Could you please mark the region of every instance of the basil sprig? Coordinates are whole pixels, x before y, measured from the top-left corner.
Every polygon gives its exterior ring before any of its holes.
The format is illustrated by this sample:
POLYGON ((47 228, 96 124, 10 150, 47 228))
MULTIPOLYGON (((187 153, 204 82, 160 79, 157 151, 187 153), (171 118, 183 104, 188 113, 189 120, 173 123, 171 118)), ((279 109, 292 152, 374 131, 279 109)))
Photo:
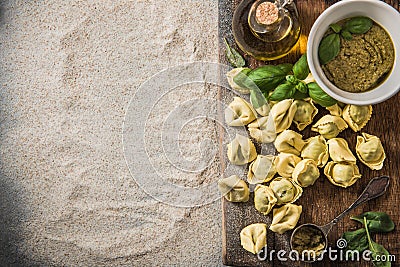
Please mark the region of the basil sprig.
POLYGON ((304 99, 310 97, 317 103, 324 107, 328 107, 337 103, 337 101, 325 93, 315 82, 306 84, 303 80, 306 79, 310 72, 307 60, 307 55, 303 54, 300 58, 294 65, 290 64, 268 65, 262 66, 252 70, 245 68, 233 78, 234 82, 241 87, 248 88, 250 91, 250 97, 255 105, 260 107, 266 102, 261 100, 260 90, 266 98, 272 101, 279 101, 292 98, 295 99, 304 99))
POLYGON ((237 50, 231 47, 230 46, 225 38, 224 39, 224 40, 226 48, 226 55, 229 62, 232 66, 236 68, 245 66, 245 60, 237 50))
POLYGON ((391 263, 389 260, 389 252, 381 245, 373 241, 371 237, 371 233, 386 233, 394 230, 394 224, 389 215, 383 212, 374 212, 370 211, 372 212, 367 212, 355 217, 351 217, 351 219, 361 223, 365 226, 364 227, 351 232, 347 232, 343 233, 342 237, 347 241, 347 245, 346 249, 354 251, 355 249, 361 253, 368 249, 371 251, 371 256, 374 266, 381 267, 390 267, 391 263), (384 257, 385 261, 381 261, 384 257))
POLYGON ((307 61, 306 53, 300 57, 300 58, 294 65, 290 64, 282 64, 274 66, 262 66, 249 73, 248 78, 257 85, 270 101, 279 101, 290 98, 303 99, 308 97, 308 90, 306 84, 300 80, 305 79, 310 73, 307 61), (269 95, 270 90, 274 90, 274 91, 269 95))
POLYGON ((321 41, 318 50, 319 60, 322 65, 326 64, 335 58, 339 54, 341 45, 340 36, 345 40, 349 40, 353 39, 352 34, 363 34, 367 32, 372 26, 373 22, 370 18, 366 17, 353 17, 346 22, 343 27, 335 23, 330 25, 330 27, 333 32, 325 36, 321 41))

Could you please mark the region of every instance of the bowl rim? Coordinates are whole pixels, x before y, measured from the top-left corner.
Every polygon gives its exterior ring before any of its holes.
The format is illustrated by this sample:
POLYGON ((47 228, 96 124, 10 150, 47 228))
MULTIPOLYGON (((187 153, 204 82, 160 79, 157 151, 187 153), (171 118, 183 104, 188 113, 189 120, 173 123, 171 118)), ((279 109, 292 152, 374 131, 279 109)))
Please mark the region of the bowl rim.
MULTIPOLYGON (((400 44, 395 43, 393 29, 387 29, 387 27, 382 27, 387 31, 391 38, 395 49, 394 63, 391 71, 385 81, 375 88, 366 92, 358 93, 351 93, 343 90, 337 87, 327 79, 323 72, 319 62, 317 50, 320 40, 315 40, 316 33, 322 31, 324 32, 328 29, 322 29, 320 26, 330 15, 338 9, 348 5, 364 3, 376 7, 383 8, 385 12, 389 11, 388 16, 392 15, 397 16, 400 21, 400 13, 392 6, 384 2, 377 0, 343 0, 334 4, 321 13, 312 26, 308 37, 307 48, 307 58, 310 71, 313 75, 314 79, 327 94, 339 101, 348 104, 363 105, 376 104, 385 101, 397 93, 400 89, 400 76, 396 79, 394 72, 400 71, 400 55, 400 44), (335 91, 343 92, 344 94, 352 97, 347 97, 339 94, 335 91), (391 87, 388 83, 389 80, 397 85, 391 87), (377 95, 376 91, 380 91, 379 95, 377 95), (334 91, 330 89, 334 87, 334 91), (375 92, 375 96, 373 93, 370 92, 375 92)), ((361 11, 353 10, 349 9, 346 13, 364 13, 361 11)), ((331 21, 334 22, 347 17, 345 16, 331 21)), ((373 19, 377 23, 381 25, 380 21, 373 19)), ((369 16, 366 13, 365 16, 369 16)))

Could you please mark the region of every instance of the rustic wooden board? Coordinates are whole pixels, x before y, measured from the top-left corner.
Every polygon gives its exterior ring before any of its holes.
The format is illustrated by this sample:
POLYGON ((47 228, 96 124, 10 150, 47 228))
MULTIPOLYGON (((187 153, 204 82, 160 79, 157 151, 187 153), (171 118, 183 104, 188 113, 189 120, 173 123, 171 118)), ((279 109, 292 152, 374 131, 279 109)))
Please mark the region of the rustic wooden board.
MULTIPOLYGON (((384 245, 390 253, 395 255, 397 260, 392 266, 400 266, 400 218, 399 214, 400 196, 400 167, 400 93, 387 101, 374 106, 373 116, 363 131, 380 136, 388 156, 383 169, 379 171, 372 171, 360 163, 358 165, 363 176, 356 184, 349 188, 345 189, 333 186, 323 175, 314 186, 305 189, 303 195, 297 203, 303 206, 303 213, 298 224, 310 222, 322 225, 328 222, 353 202, 362 191, 371 178, 380 175, 389 175, 391 184, 387 193, 378 199, 369 202, 356 209, 352 214, 359 214, 366 211, 385 211, 391 216, 397 226, 394 232, 387 234, 379 234, 375 236, 376 241, 384 245)), ((252 223, 263 222, 270 224, 272 215, 264 216, 258 213, 254 207, 251 194, 249 203, 232 203, 222 200, 222 237, 223 241, 222 248, 222 257, 224 265, 233 266, 308 266, 307 264, 296 262, 279 262, 275 256, 272 261, 259 261, 257 257, 241 248, 239 234, 242 228, 252 223)), ((306 49, 307 36, 312 25, 321 12, 336 1, 309 0, 296 0, 302 23, 302 35, 300 41, 293 51, 282 59, 270 63, 274 64, 285 62, 295 62, 306 49)), ((221 63, 227 64, 224 53, 223 37, 227 38, 232 44, 234 43, 231 28, 233 12, 240 0, 219 0, 219 59, 221 63)), ((336 241, 344 231, 354 230, 360 226, 346 217, 329 234, 329 246, 335 247, 336 241)), ((278 235, 268 230, 268 250, 288 249, 288 243, 290 232, 284 235, 278 235)), ((348 262, 338 261, 332 262, 326 259, 322 262, 314 263, 313 266, 373 266, 367 262, 348 262)), ((354 152, 356 140, 356 134, 348 129, 339 135, 345 138, 354 152)), ((249 66, 253 68, 265 64, 245 55, 249 66)), ((220 99, 228 99, 232 97, 227 91, 221 88, 219 94, 220 99)), ((385 1, 400 10, 398 0, 385 1)), ((308 127, 304 132, 305 138, 316 134, 310 131, 308 127)), ((327 112, 320 109, 317 119, 327 112)), ((221 132, 220 143, 226 142, 221 132)), ((225 147, 221 145, 221 153, 226 153, 225 147)), ((225 168, 227 162, 223 163, 221 168, 225 168)))

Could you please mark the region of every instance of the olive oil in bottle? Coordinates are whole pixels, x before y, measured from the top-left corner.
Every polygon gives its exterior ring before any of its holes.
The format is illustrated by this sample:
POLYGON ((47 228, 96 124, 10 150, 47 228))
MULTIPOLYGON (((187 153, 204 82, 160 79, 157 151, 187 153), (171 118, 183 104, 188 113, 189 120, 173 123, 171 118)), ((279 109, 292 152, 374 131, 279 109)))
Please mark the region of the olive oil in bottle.
POLYGON ((241 50, 259 60, 273 60, 284 56, 293 48, 299 39, 301 27, 299 20, 298 12, 293 0, 243 0, 235 11, 232 24, 233 32, 236 42, 241 50))

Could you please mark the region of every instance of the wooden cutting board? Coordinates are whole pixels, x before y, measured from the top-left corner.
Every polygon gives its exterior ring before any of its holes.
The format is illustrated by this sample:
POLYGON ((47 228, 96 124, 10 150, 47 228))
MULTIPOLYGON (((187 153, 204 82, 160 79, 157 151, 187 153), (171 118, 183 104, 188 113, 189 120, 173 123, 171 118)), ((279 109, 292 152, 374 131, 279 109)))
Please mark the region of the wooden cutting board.
MULTIPOLYGON (((356 184, 346 189, 334 186, 322 175, 318 180, 315 185, 305 189, 303 195, 296 203, 303 206, 303 212, 300 218, 299 224, 311 222, 322 225, 327 223, 352 203, 363 190, 372 177, 383 175, 387 175, 391 177, 389 189, 385 195, 361 206, 351 213, 357 215, 367 211, 383 211, 389 214, 397 225, 395 231, 388 234, 379 234, 374 237, 377 242, 383 244, 391 254, 395 254, 397 261, 391 266, 400 266, 400 217, 399 207, 400 198, 400 93, 385 102, 373 106, 373 116, 363 131, 376 135, 382 140, 387 156, 383 169, 379 171, 372 171, 358 161, 358 165, 363 176, 356 184)), ((280 262, 275 255, 272 260, 259 261, 256 256, 246 251, 241 247, 239 234, 242 228, 252 223, 263 222, 269 225, 273 215, 263 216, 255 210, 253 200, 253 193, 248 203, 230 203, 223 198, 222 205, 222 257, 224 265, 235 266, 310 266, 311 265, 298 262, 280 262)), ((302 35, 300 41, 292 52, 283 58, 268 64, 275 64, 285 62, 294 63, 306 49, 307 36, 313 23, 321 12, 336 1, 309 0, 297 0, 297 5, 302 23, 302 35)), ((223 38, 227 38, 230 43, 234 44, 231 27, 233 12, 241 0, 219 0, 219 63, 227 64, 223 38)), ((343 232, 356 229, 361 226, 346 217, 332 229, 329 235, 329 246, 336 247, 336 241, 343 232)), ((268 230, 267 243, 268 250, 290 249, 288 242, 291 231, 283 235, 279 235, 268 230)), ((352 262, 337 261, 333 262, 326 258, 322 262, 314 263, 313 266, 373 266, 367 262, 352 262)), ((347 129, 339 135, 347 140, 353 153, 357 135, 352 130, 347 129)), ((219 98, 227 103, 232 102, 232 95, 226 90, 220 87, 219 98)), ((247 64, 252 68, 265 64, 245 55, 247 64)), ((226 141, 222 130, 220 140, 221 154, 226 154, 226 141)), ((399 11, 399 0, 385 0, 399 11)), ((303 133, 305 138, 316 135, 307 128, 303 133)), ((316 120, 328 112, 320 109, 316 120)), ((224 156, 225 161, 222 161, 222 169, 227 165, 226 156, 224 156)))

